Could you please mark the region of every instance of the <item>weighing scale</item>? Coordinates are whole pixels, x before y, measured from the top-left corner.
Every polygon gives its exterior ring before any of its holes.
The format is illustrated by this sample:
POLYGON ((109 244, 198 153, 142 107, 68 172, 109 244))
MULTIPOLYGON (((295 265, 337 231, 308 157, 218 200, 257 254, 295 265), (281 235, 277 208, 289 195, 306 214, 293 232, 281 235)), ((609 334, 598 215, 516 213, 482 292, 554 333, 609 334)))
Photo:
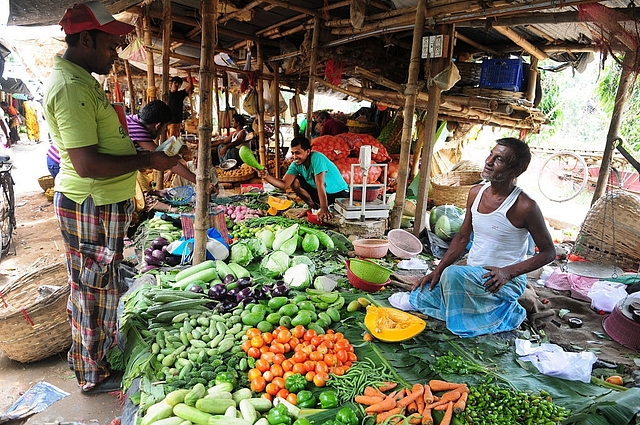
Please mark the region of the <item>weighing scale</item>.
POLYGON ((336 199, 334 206, 334 210, 346 219, 351 220, 359 219, 364 222, 367 219, 375 219, 388 218, 390 208, 386 201, 386 184, 367 184, 367 176, 371 166, 377 166, 383 168, 384 173, 384 177, 383 181, 387 182, 387 164, 371 164, 371 146, 365 145, 360 147, 359 164, 351 164, 351 183, 349 186, 349 198, 342 198, 336 199), (367 188, 378 189, 383 188, 382 200, 378 199, 368 202, 366 200, 367 188), (362 170, 363 178, 363 184, 354 184, 355 166, 359 166, 362 170), (361 201, 354 201, 353 196, 353 192, 354 188, 361 188, 361 201))

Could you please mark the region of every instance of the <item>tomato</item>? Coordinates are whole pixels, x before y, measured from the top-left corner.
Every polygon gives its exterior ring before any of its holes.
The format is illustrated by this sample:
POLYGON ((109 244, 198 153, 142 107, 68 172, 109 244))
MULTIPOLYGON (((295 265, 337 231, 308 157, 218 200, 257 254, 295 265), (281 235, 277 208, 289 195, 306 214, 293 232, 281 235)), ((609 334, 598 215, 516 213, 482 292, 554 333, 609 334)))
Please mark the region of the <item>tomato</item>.
POLYGON ((269 344, 273 341, 273 334, 269 332, 266 332, 262 334, 262 338, 264 342, 264 343, 269 344))
POLYGON ((276 385, 279 389, 285 388, 285 381, 283 377, 275 377, 272 381, 272 383, 276 385))
POLYGON ((318 347, 324 340, 322 336, 314 336, 310 341, 311 345, 315 346, 313 347, 318 347))
POLYGON ((273 363, 282 365, 287 359, 286 358, 284 355, 285 354, 277 353, 279 354, 275 354, 273 358, 273 363))
POLYGON ((315 361, 309 360, 308 360, 304 362, 304 365, 307 371, 314 371, 315 369, 315 361))
POLYGON ((335 375, 340 376, 344 375, 344 374, 348 368, 345 366, 337 366, 332 371, 335 375))
POLYGON ((282 377, 284 373, 284 371, 281 365, 277 364, 273 364, 270 369, 271 372, 273 373, 274 377, 282 377))
POLYGON ((372 335, 368 333, 365 333, 363 336, 363 341, 367 342, 371 342, 373 339, 372 335))
POLYGON ((273 401, 273 397, 272 395, 265 392, 261 394, 260 397, 270 401, 273 401))
POLYGON ((266 371, 270 369, 270 365, 268 361, 262 358, 261 358, 257 360, 255 365, 258 370, 263 373, 266 371))
POLYGON ((292 371, 294 362, 293 361, 289 359, 285 359, 281 364, 283 369, 285 372, 292 371))
POLYGON ((299 339, 296 337, 292 337, 287 344, 284 345, 286 346, 288 344, 291 350, 292 348, 294 351, 299 344, 299 339))
POLYGON ((336 355, 330 353, 326 353, 324 357, 324 362, 330 367, 335 366, 337 362, 337 360, 336 355))
POLYGON ((294 363, 293 366, 292 372, 294 373, 298 373, 302 375, 306 374, 307 370, 308 371, 304 363, 294 363))
POLYGON ((260 349, 259 349, 255 347, 251 347, 247 352, 247 355, 255 359, 259 358, 261 355, 260 349))
POLYGON ((343 363, 347 361, 348 359, 348 352, 345 350, 340 350, 335 353, 335 355, 338 362, 343 363))
POLYGON ((336 341, 340 339, 344 339, 344 337, 343 333, 339 332, 338 332, 334 334, 334 337, 336 341))
POLYGON ((290 352, 292 348, 291 349, 291 345, 287 342, 288 343, 284 343, 283 346, 284 352, 286 353, 290 352))
POLYGON ((279 398, 287 399, 290 393, 287 389, 283 388, 277 392, 276 397, 281 397, 279 398))
POLYGON ((307 354, 302 351, 298 351, 294 353, 294 354, 291 358, 291 360, 295 363, 302 363, 306 361, 307 359, 307 354))
POLYGON ((251 338, 250 343, 252 347, 261 348, 264 344, 264 343, 263 339, 259 336, 255 336, 251 338))
POLYGON ((266 352, 261 354, 261 358, 265 360, 271 364, 272 363, 274 363, 275 355, 275 353, 271 352, 266 352))
POLYGON ((325 355, 329 352, 329 348, 325 345, 324 346, 324 341, 322 344, 317 347, 317 352, 324 356, 325 355))
POLYGON ((251 347, 251 343, 250 339, 246 339, 241 345, 241 347, 242 351, 246 353, 251 347))
POLYGON ((293 375, 295 373, 292 371, 285 371, 282 378, 286 380, 289 376, 293 375))
POLYGON ((290 393, 286 398, 287 401, 294 405, 297 405, 297 395, 294 393, 290 393))
POLYGON ((328 374, 329 370, 329 366, 323 361, 317 361, 316 364, 315 370, 316 374, 328 374))
POLYGON ((355 353, 351 352, 348 352, 348 360, 354 362, 352 361, 357 361, 357 357, 355 353))
POLYGON ((272 396, 276 396, 276 395, 280 389, 274 383, 270 383, 266 385, 265 389, 266 393, 272 396))
POLYGON ((303 325, 296 325, 291 331, 292 335, 297 338, 303 338, 306 330, 303 325))
POLYGON ((323 359, 324 355, 319 351, 314 351, 310 354, 309 359, 313 361, 318 361, 323 359))
POLYGON ((265 379, 261 376, 252 379, 250 385, 251 390, 257 393, 264 391, 265 387, 267 384, 265 379))
POLYGON ((312 382, 316 374, 315 371, 311 370, 305 374, 305 378, 308 382, 312 382))
POLYGON ((285 353, 284 344, 277 342, 272 342, 270 347, 270 351, 277 354, 278 353, 283 354, 285 353))
POLYGON ((272 382, 275 377, 271 370, 265 370, 267 371, 263 372, 263 377, 266 381, 267 382, 272 382))
POLYGON ((260 347, 260 352, 263 353, 269 352, 269 346, 267 345, 262 345, 264 346, 260 347))
POLYGON ((256 368, 252 368, 254 369, 250 369, 247 376, 249 381, 253 381, 255 378, 260 377, 262 376, 262 372, 258 369, 256 368))
POLYGON ((251 328, 247 330, 246 334, 249 338, 250 339, 254 337, 255 336, 261 336, 262 332, 259 329, 255 328, 251 328))
POLYGON ((313 379, 313 382, 316 387, 324 387, 326 384, 327 379, 328 381, 328 375, 326 374, 316 374, 313 379))
POLYGON ((311 329, 310 329, 306 331, 304 335, 304 340, 306 341, 310 341, 313 337, 317 336, 317 332, 311 329))
POLYGON ((285 328, 279 332, 276 338, 277 341, 284 344, 285 343, 289 342, 292 336, 291 332, 287 329, 285 328))
POLYGON ((347 340, 343 338, 341 339, 337 339, 334 344, 336 350, 344 350, 349 351, 349 348, 351 345, 348 340, 347 340))

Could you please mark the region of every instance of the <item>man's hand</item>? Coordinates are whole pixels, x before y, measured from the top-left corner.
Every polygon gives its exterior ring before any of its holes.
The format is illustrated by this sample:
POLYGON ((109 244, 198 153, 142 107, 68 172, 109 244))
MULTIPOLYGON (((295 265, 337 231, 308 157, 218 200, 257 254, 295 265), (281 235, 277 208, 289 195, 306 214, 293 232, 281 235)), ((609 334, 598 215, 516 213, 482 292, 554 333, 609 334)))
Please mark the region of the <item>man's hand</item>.
POLYGON ((223 145, 220 149, 219 154, 220 156, 224 156, 226 153, 228 149, 228 145, 223 145))
POLYGON ((484 266, 485 269, 490 270, 481 277, 487 278, 484 284, 485 288, 487 292, 495 293, 499 291, 502 286, 507 283, 510 279, 510 274, 506 268, 502 268, 493 266, 484 266))
POLYGON ((178 164, 179 158, 177 155, 172 157, 168 156, 163 152, 154 152, 146 155, 151 155, 150 162, 150 167, 154 169, 161 170, 167 170, 173 167, 178 164))
POLYGON ((425 276, 419 281, 412 286, 412 291, 419 287, 421 292, 422 292, 426 283, 430 283, 429 287, 429 291, 433 290, 439 281, 441 273, 435 270, 425 276))
POLYGON ((263 170, 257 170, 257 174, 259 178, 264 179, 266 179, 269 175, 268 171, 265 169, 263 170))
POLYGON ((318 219, 321 221, 327 221, 331 219, 332 217, 332 215, 327 208, 321 208, 319 212, 317 214, 318 219))

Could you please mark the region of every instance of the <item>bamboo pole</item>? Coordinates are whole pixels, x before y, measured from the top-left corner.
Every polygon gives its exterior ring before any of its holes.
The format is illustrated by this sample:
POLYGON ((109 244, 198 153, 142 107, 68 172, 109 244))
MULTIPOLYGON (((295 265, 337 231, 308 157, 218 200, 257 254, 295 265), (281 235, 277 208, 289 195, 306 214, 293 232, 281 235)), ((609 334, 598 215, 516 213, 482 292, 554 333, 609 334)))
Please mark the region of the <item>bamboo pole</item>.
POLYGON ((529 78, 528 85, 526 93, 526 99, 532 104, 533 104, 535 97, 536 92, 536 88, 539 76, 538 67, 538 58, 531 56, 531 62, 529 70, 529 78))
POLYGON ((169 98, 169 64, 172 26, 171 11, 171 0, 163 0, 163 18, 162 56, 162 100, 168 104, 169 98))
POLYGON ((308 104, 306 118, 306 127, 305 134, 306 138, 310 140, 311 138, 313 123, 313 109, 315 90, 315 72, 317 64, 320 27, 320 18, 315 17, 314 22, 311 47, 311 55, 309 69, 308 94, 308 104))
POLYGON ((142 10, 143 34, 145 48, 147 51, 146 57, 147 73, 147 88, 144 105, 145 104, 157 99, 157 89, 155 85, 154 66, 154 61, 152 47, 153 44, 150 27, 149 6, 143 6, 142 10))
POLYGON ((124 64, 127 81, 129 90, 130 104, 130 111, 132 115, 135 115, 137 111, 137 101, 135 89, 133 82, 130 66, 128 60, 124 60, 124 64))
POLYGON ((549 59, 549 56, 543 51, 539 49, 518 34, 510 28, 506 27, 494 26, 493 29, 500 33, 508 38, 516 44, 524 49, 528 53, 532 56, 540 60, 544 60, 549 59))
POLYGON ((603 153, 598 178, 591 203, 592 207, 596 201, 604 195, 609 175, 609 168, 616 140, 619 136, 620 125, 624 111, 629 95, 630 89, 633 85, 638 75, 634 71, 637 65, 637 54, 634 52, 627 52, 624 57, 622 64, 622 69, 619 82, 610 123, 605 147, 603 153))
POLYGON ((419 119, 416 123, 416 131, 417 135, 416 142, 414 148, 414 153, 413 162, 411 165, 411 175, 412 179, 416 177, 420 170, 420 166, 419 155, 418 153, 422 151, 424 145, 425 119, 419 119))
POLYGON ((413 39, 408 78, 407 84, 404 91, 405 100, 403 126, 401 140, 401 147, 397 181, 396 198, 390 216, 390 228, 395 229, 399 228, 401 223, 406 195, 406 191, 408 184, 409 160, 410 155, 413 118, 415 110, 416 99, 420 89, 418 83, 418 77, 420 69, 422 44, 422 39, 424 27, 426 4, 426 0, 419 0, 417 6, 415 17, 415 29, 413 35, 413 39))
POLYGON ((205 261, 206 255, 207 232, 211 224, 209 210, 209 188, 211 180, 210 172, 211 156, 211 139, 213 127, 212 122, 212 97, 213 79, 217 78, 214 63, 216 38, 218 0, 203 0, 201 4, 202 22, 202 29, 201 66, 199 72, 199 85, 200 89, 199 104, 199 133, 198 166, 196 172, 196 209, 194 226, 195 236, 192 265, 205 261))
MULTIPOLYGON (((214 61, 214 69, 216 72, 214 80, 214 97, 216 109, 217 123, 217 132, 220 136, 222 133, 220 120, 221 116, 219 92, 219 79, 217 73, 217 66, 214 61)), ((217 155, 217 151, 212 153, 212 155, 217 155)))
POLYGON ((495 54, 499 53, 497 51, 491 48, 481 44, 469 38, 458 32, 456 32, 456 38, 477 49, 481 51, 484 51, 490 53, 495 54))
MULTIPOLYGON (((259 139, 259 156, 261 164, 266 165, 266 143, 264 129, 265 120, 264 119, 265 106, 264 97, 264 82, 260 77, 257 84, 258 104, 258 112, 257 117, 259 129, 258 131, 259 139)), ((261 47, 258 43, 256 46, 257 66, 257 71, 258 75, 262 75, 264 68, 263 56, 261 47)))
MULTIPOLYGON (((435 136, 438 124, 438 113, 440 102, 441 90, 436 84, 431 81, 429 88, 429 99, 426 112, 424 145, 420 160, 421 165, 415 218, 414 223, 413 232, 416 237, 426 226, 427 211, 428 191, 431 163, 435 142, 435 136)), ((453 42, 451 45, 446 47, 450 52, 445 58, 433 59, 431 61, 430 73, 429 77, 433 77, 446 68, 449 63, 452 56, 453 42)), ((441 33, 449 36, 452 41, 455 29, 453 25, 443 25, 441 33)), ((418 160, 416 155, 414 161, 418 160)))
MULTIPOLYGON (((280 137, 280 120, 279 83, 279 64, 275 62, 274 67, 273 91, 272 95, 274 104, 274 127, 275 149, 275 155, 274 159, 275 165, 275 177, 280 179, 280 146, 281 142, 280 137)), ((267 162, 263 163, 266 167, 267 162)))

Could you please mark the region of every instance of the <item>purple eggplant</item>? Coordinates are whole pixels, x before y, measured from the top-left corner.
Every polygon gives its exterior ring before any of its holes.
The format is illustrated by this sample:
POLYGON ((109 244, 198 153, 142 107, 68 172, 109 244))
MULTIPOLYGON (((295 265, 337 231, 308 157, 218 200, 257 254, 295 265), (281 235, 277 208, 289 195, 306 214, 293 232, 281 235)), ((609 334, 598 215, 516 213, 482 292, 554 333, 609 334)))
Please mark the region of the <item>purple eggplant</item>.
POLYGON ((144 259, 147 265, 161 266, 162 265, 162 261, 152 255, 145 255, 144 259))
POLYGON ((227 294, 227 292, 226 288, 224 284, 217 284, 213 286, 208 290, 208 297, 212 299, 220 301, 224 299, 227 294))
POLYGON ((213 310, 217 307, 218 303, 213 302, 209 302, 204 305, 207 309, 213 310))
POLYGON ((254 292, 252 288, 245 288, 240 290, 236 296, 236 300, 241 303, 245 298, 250 297, 255 299, 254 294, 254 292))
POLYGON ((227 299, 233 300, 235 301, 238 294, 240 293, 241 289, 236 287, 237 288, 235 288, 228 290, 226 295, 227 299))
POLYGON ((229 274, 224 277, 223 282, 225 284, 229 284, 236 281, 236 279, 234 275, 233 274, 229 274))
POLYGON ((156 258, 162 263, 165 261, 165 255, 162 251, 161 249, 157 249, 153 251, 151 255, 156 258))
POLYGON ((165 257, 165 262, 170 266, 176 266, 180 264, 182 259, 182 257, 181 256, 173 255, 170 254, 165 257))
POLYGON ((144 254, 145 256, 147 255, 151 255, 154 250, 152 247, 149 247, 144 250, 144 254))
POLYGON ((169 244, 168 240, 164 238, 160 237, 157 238, 151 241, 150 246, 154 249, 158 250, 162 249, 162 247, 169 244))
POLYGON ((246 297, 242 302, 244 306, 247 306, 251 304, 256 304, 257 302, 255 298, 251 297, 246 297))
POLYGON ((189 290, 190 292, 199 293, 204 293, 204 291, 202 287, 198 285, 193 285, 189 290))
POLYGON ((248 277, 243 277, 237 280, 237 286, 241 288, 245 288, 250 286, 251 284, 251 279, 248 277))
POLYGON ((287 296, 288 292, 288 288, 284 285, 279 285, 274 287, 271 291, 271 297, 287 296))
POLYGON ((224 312, 227 312, 232 310, 232 309, 236 307, 237 303, 233 301, 229 300, 223 300, 219 305, 220 310, 224 312))
POLYGON ((261 292, 263 297, 267 297, 270 296, 272 289, 272 287, 267 285, 263 285, 260 289, 260 293, 261 292))
POLYGON ((157 265, 147 264, 140 269, 140 273, 142 274, 158 268, 158 266, 157 265))

